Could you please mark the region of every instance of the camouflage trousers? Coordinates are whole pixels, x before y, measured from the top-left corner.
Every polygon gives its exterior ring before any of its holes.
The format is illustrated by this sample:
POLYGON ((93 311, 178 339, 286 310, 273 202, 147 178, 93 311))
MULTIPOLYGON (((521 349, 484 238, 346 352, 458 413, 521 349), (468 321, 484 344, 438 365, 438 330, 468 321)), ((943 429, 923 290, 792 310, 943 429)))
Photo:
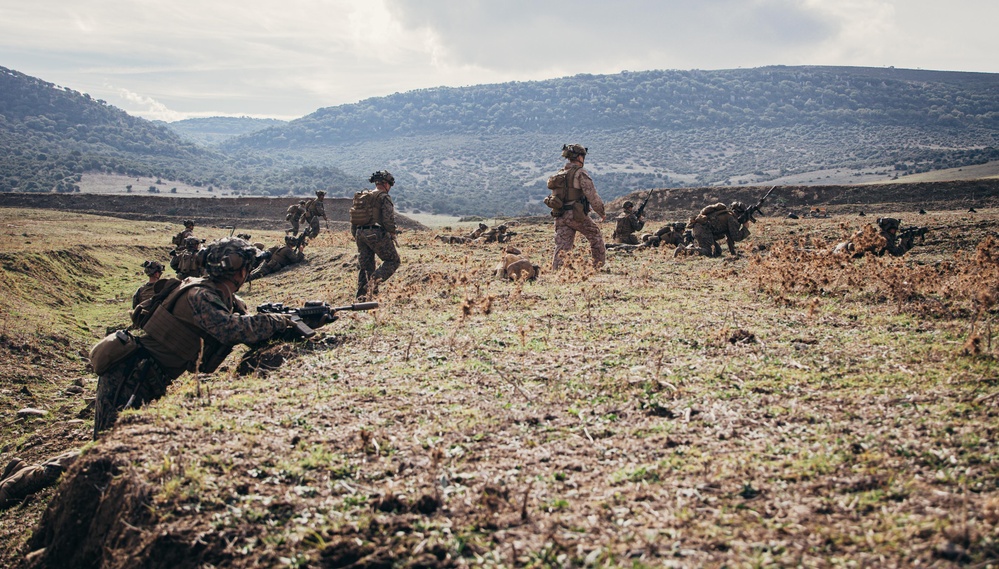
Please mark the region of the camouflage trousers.
POLYGON ((304 232, 309 239, 315 238, 320 232, 320 226, 319 217, 314 217, 306 221, 309 227, 303 230, 304 232))
POLYGON ((636 245, 640 244, 639 238, 633 233, 621 235, 622 234, 617 234, 613 235, 615 243, 621 244, 636 245))
POLYGON ((695 224, 692 229, 692 235, 695 243, 690 245, 686 248, 692 253, 710 257, 717 257, 721 256, 721 249, 715 239, 711 228, 706 224, 695 224))
POLYGON ((593 220, 588 217, 580 221, 573 218, 573 211, 570 210, 555 218, 555 248, 551 269, 556 270, 562 265, 564 258, 574 247, 575 238, 578 231, 589 243, 594 267, 599 268, 605 263, 606 257, 605 243, 599 228, 593 220))
POLYGON ((289 220, 291 225, 291 229, 285 232, 290 232, 293 236, 297 236, 299 232, 300 228, 300 222, 299 218, 293 218, 289 220))
POLYGON ((378 284, 389 279, 400 266, 401 260, 395 246, 392 236, 382 229, 377 227, 368 229, 358 229, 355 238, 358 251, 358 262, 359 268, 356 297, 359 298, 376 293, 378 284), (375 269, 375 256, 382 260, 382 264, 375 269))
POLYGON ((126 408, 138 408, 145 403, 162 397, 173 378, 168 377, 146 350, 140 348, 135 353, 116 364, 99 376, 96 394, 94 422, 94 440, 103 431, 113 426, 120 411, 126 408))
POLYGON ((4 508, 56 482, 65 470, 71 466, 79 456, 80 450, 71 450, 48 459, 42 464, 29 465, 20 459, 14 458, 6 467, 0 480, 0 508, 4 508))

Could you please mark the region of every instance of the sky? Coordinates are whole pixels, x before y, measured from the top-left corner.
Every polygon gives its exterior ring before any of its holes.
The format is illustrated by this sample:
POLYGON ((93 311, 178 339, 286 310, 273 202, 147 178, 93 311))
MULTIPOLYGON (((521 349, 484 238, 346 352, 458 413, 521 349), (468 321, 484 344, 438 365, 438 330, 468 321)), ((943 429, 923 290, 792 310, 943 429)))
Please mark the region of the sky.
POLYGON ((144 119, 172 121, 208 116, 243 116, 291 120, 323 108, 416 89, 549 79, 583 73, 601 74, 660 69, 727 69, 782 65, 848 65, 999 73, 999 0, 577 0, 569 3, 544 0, 83 0, 0 0, 0 66, 91 95, 144 119))

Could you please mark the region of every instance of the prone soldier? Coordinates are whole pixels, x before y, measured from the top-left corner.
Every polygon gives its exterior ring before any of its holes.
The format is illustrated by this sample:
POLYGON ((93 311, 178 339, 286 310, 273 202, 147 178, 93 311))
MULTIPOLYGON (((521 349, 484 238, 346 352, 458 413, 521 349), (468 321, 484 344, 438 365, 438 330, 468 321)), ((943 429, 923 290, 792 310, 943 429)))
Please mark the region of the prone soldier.
POLYGON ((285 267, 302 262, 305 259, 303 249, 307 241, 301 242, 291 235, 286 235, 284 245, 273 251, 268 259, 252 271, 246 281, 249 282, 278 271, 285 267))
MULTIPOLYGON (((264 314, 248 315, 245 303, 235 294, 247 279, 257 250, 242 239, 223 238, 210 244, 205 250, 205 266, 209 277, 188 279, 172 287, 166 287, 148 302, 140 304, 132 313, 133 321, 142 331, 134 335, 122 330, 110 335, 91 349, 91 363, 99 377, 95 404, 94 437, 114 424, 120 411, 126 408, 136 408, 165 394, 168 386, 185 371, 211 373, 218 367, 237 343, 256 344, 285 334, 293 324, 289 316, 281 314, 264 314)), ((307 323, 314 329, 325 322, 307 323)))

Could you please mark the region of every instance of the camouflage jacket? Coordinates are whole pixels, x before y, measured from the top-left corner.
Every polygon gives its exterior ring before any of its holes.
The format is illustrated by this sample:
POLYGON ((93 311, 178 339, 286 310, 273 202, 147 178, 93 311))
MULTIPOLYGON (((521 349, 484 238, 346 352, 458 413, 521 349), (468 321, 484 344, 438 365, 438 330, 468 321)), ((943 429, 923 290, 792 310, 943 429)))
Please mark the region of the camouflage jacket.
POLYGON ((247 315, 246 304, 237 296, 228 294, 209 279, 195 279, 184 284, 175 298, 164 301, 144 327, 140 342, 170 378, 176 378, 185 371, 195 371, 197 362, 202 361, 200 372, 213 372, 235 344, 258 344, 286 331, 290 323, 287 315, 273 314, 247 315))
POLYGON ((644 221, 640 221, 634 212, 628 213, 622 212, 618 218, 615 231, 613 237, 623 237, 634 233, 640 230, 644 227, 644 221))

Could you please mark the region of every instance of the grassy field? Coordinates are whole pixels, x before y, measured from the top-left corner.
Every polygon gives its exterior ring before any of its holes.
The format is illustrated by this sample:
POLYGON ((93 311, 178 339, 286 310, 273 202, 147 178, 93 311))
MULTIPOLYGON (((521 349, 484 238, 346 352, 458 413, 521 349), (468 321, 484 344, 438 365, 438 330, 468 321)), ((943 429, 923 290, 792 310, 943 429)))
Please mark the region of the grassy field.
MULTIPOLYGON (((310 343, 276 345, 232 359, 213 376, 183 376, 157 403, 124 415, 116 428, 88 449, 61 486, 0 513, 0 565, 15 565, 25 552, 47 545, 43 567, 93 563, 150 567, 629 566, 828 567, 999 566, 999 462, 996 439, 999 392, 993 326, 999 281, 998 210, 899 216, 932 228, 922 244, 902 258, 845 259, 828 255, 829 247, 873 218, 761 219, 735 259, 673 258, 669 251, 610 252, 607 267, 594 272, 587 263, 585 241, 561 273, 544 271, 537 282, 503 282, 492 275, 500 245, 442 245, 431 230, 400 235, 401 269, 383 286, 378 311, 346 314, 310 343), (53 506, 32 541, 28 534, 47 503, 53 506), (59 522, 88 519, 91 528, 59 522)), ((170 235, 162 225, 2 209, 3 355, 25 371, 5 377, 0 400, 5 415, 28 403, 52 410, 50 417, 26 424, 7 421, 0 460, 86 445, 93 414, 86 411, 95 383, 76 354, 126 317, 121 303, 142 281, 137 268, 143 257, 165 254, 170 235)), ((253 283, 241 293, 251 307, 265 301, 350 303, 356 275, 353 243, 345 233, 324 234, 306 251, 309 262, 253 283)), ((549 222, 520 222, 514 244, 544 268, 552 249, 549 222)))

